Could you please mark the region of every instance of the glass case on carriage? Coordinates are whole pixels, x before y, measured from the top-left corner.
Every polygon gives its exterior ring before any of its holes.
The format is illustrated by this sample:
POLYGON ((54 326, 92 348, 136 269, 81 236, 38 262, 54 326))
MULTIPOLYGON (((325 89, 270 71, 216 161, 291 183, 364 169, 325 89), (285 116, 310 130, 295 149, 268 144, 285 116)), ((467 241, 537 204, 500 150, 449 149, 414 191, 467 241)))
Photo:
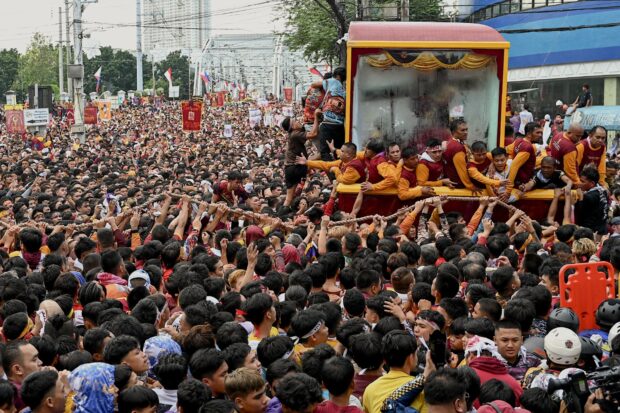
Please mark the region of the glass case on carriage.
POLYGON ((422 152, 426 142, 433 137, 444 141, 450 136, 448 128, 450 121, 457 118, 464 118, 469 124, 468 144, 478 140, 485 141, 490 149, 503 143, 504 116, 507 73, 508 43, 493 29, 482 25, 451 23, 394 23, 354 22, 349 29, 347 98, 348 104, 347 137, 361 148, 372 137, 380 138, 387 142, 399 142, 405 146, 414 145, 422 152))

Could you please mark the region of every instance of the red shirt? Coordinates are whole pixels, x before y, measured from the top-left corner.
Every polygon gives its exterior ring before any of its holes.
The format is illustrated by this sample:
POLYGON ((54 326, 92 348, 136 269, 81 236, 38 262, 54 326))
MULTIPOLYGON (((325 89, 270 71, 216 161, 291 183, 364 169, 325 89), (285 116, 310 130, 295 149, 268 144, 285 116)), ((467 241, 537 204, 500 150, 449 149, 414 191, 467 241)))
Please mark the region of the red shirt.
POLYGON ((550 151, 549 152, 550 156, 552 156, 561 167, 563 171, 565 170, 564 166, 563 161, 564 156, 576 150, 575 144, 568 138, 562 133, 557 133, 552 139, 549 146, 550 151))
POLYGON ((429 174, 428 181, 437 181, 444 178, 444 163, 443 159, 438 162, 431 162, 425 159, 420 159, 420 163, 424 164, 428 168, 429 174))
POLYGON ((520 167, 515 179, 515 184, 519 185, 528 182, 533 176, 534 171, 536 164, 536 153, 534 148, 532 144, 527 140, 523 138, 518 138, 514 143, 514 154, 515 158, 519 153, 525 152, 529 154, 528 160, 520 167))
POLYGON ((322 402, 315 408, 314 413, 362 413, 364 412, 355 406, 339 406, 329 400, 326 400, 322 402))
POLYGON ((403 166, 400 177, 403 179, 406 179, 409 183, 409 188, 413 188, 417 186, 417 178, 415 172, 415 171, 410 170, 403 166))
POLYGON ((605 153, 606 149, 605 145, 601 145, 598 149, 591 149, 590 143, 588 139, 585 139, 580 142, 583 146, 583 156, 581 162, 578 167, 578 171, 581 172, 584 168, 584 167, 589 165, 594 166, 597 170, 600 163, 602 157, 605 153))
POLYGON ((454 138, 447 141, 447 145, 445 151, 443 152, 443 156, 446 162, 444 168, 446 176, 452 181, 457 183, 457 187, 465 187, 459 176, 455 165, 454 164, 454 160, 455 155, 461 152, 466 154, 465 146, 461 142, 454 138))
POLYGON ((356 182, 356 183, 360 183, 365 181, 366 179, 366 169, 364 164, 361 160, 357 159, 353 159, 353 160, 347 163, 341 162, 340 169, 341 172, 344 173, 346 169, 350 167, 356 170, 358 173, 360 177, 356 182))
POLYGON ((368 182, 373 184, 382 181, 384 178, 379 174, 378 167, 380 163, 387 162, 387 160, 382 153, 373 157, 373 158, 366 162, 368 174, 368 182))

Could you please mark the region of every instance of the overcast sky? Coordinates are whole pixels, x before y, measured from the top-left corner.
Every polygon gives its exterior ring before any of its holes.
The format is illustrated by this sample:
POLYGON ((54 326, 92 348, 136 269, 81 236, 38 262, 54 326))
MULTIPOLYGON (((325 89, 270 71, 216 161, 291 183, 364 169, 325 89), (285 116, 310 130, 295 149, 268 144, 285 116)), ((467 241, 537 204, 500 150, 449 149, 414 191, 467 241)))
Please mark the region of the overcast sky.
MULTIPOLYGON (((64 0, 20 0, 16 2, 7 2, 2 9, 2 24, 0 24, 0 48, 16 48, 21 52, 25 51, 33 33, 41 32, 54 42, 58 42, 58 7, 63 6, 63 38, 64 36, 64 0)), ((84 19, 86 28, 91 34, 91 38, 85 41, 85 46, 110 46, 130 50, 135 50, 136 27, 114 27, 109 24, 135 24, 136 12, 135 0, 99 0, 97 4, 89 4, 83 14, 84 19)), ((268 33, 280 28, 275 20, 277 0, 211 0, 213 33, 217 34, 234 33, 268 33)))

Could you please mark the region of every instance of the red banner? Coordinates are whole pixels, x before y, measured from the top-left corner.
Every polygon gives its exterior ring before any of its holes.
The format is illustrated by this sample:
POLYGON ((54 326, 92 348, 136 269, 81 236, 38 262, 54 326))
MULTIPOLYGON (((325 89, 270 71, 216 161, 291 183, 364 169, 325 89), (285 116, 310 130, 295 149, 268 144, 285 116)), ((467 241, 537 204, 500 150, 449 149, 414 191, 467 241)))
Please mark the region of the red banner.
POLYGON ((246 96, 246 94, 245 90, 240 90, 239 93, 239 100, 245 100, 246 96))
POLYGON ((7 110, 5 113, 6 118, 7 132, 10 134, 21 134, 26 132, 24 121, 23 111, 19 110, 7 110))
POLYGON ((223 107, 225 102, 225 92, 221 91, 217 93, 217 106, 219 107, 223 107))
POLYGON ((199 131, 201 127, 202 102, 198 101, 183 101, 182 104, 182 129, 185 131, 199 131))
POLYGON ((93 106, 89 106, 84 109, 84 124, 92 124, 96 125, 98 120, 98 108, 93 106))
POLYGON ((75 124, 74 109, 66 109, 66 111, 65 120, 68 125, 71 126, 75 124))
POLYGON ((284 97, 286 101, 291 102, 293 99, 293 89, 291 88, 283 88, 284 96, 284 97))

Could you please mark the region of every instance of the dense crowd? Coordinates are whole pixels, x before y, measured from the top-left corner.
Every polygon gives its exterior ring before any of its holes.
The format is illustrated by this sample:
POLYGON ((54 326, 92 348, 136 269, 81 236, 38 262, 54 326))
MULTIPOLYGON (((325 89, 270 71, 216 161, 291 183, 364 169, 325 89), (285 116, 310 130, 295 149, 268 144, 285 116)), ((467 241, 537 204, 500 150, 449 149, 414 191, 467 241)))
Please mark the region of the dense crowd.
MULTIPOLYGON (((558 122, 548 143, 542 144, 543 123, 527 122, 521 135, 508 125, 506 146, 488 151, 485 142, 469 139, 466 120, 452 120, 449 141, 428 140, 424 154, 409 145, 370 139, 362 149, 344 141, 344 71, 336 68, 334 76, 312 86, 304 102, 303 117, 282 117, 282 103, 270 102, 271 113, 281 120, 278 125, 250 127, 247 115, 252 103, 232 103, 223 108, 205 108, 201 131, 183 133, 178 103, 122 105, 110 120, 88 130, 85 144, 69 136, 66 118, 55 116, 45 135, 9 135, 0 122, 0 312, 2 339, 0 411, 103 413, 111 412, 248 413, 408 412, 555 413, 571 409, 564 390, 553 391, 552 380, 620 364, 620 299, 601 301, 596 314, 597 330, 580 330, 578 314, 560 306, 560 271, 565 264, 610 261, 617 277, 620 266, 620 216, 615 162, 606 160, 606 130, 598 126, 587 133, 577 124, 564 131, 558 122), (517 208, 504 223, 496 217, 500 205, 513 204, 534 189, 555 189, 546 219, 536 221, 517 208), (376 215, 365 221, 355 220, 366 195, 388 190, 412 206, 389 220, 376 215), (479 207, 471 217, 446 207, 447 198, 434 195, 440 186, 471 189, 479 207), (353 211, 340 211, 337 184, 362 184, 353 211), (224 125, 233 125, 233 138, 223 137, 224 125)), ((586 413, 617 411, 615 401, 599 389, 585 402, 586 413)))

